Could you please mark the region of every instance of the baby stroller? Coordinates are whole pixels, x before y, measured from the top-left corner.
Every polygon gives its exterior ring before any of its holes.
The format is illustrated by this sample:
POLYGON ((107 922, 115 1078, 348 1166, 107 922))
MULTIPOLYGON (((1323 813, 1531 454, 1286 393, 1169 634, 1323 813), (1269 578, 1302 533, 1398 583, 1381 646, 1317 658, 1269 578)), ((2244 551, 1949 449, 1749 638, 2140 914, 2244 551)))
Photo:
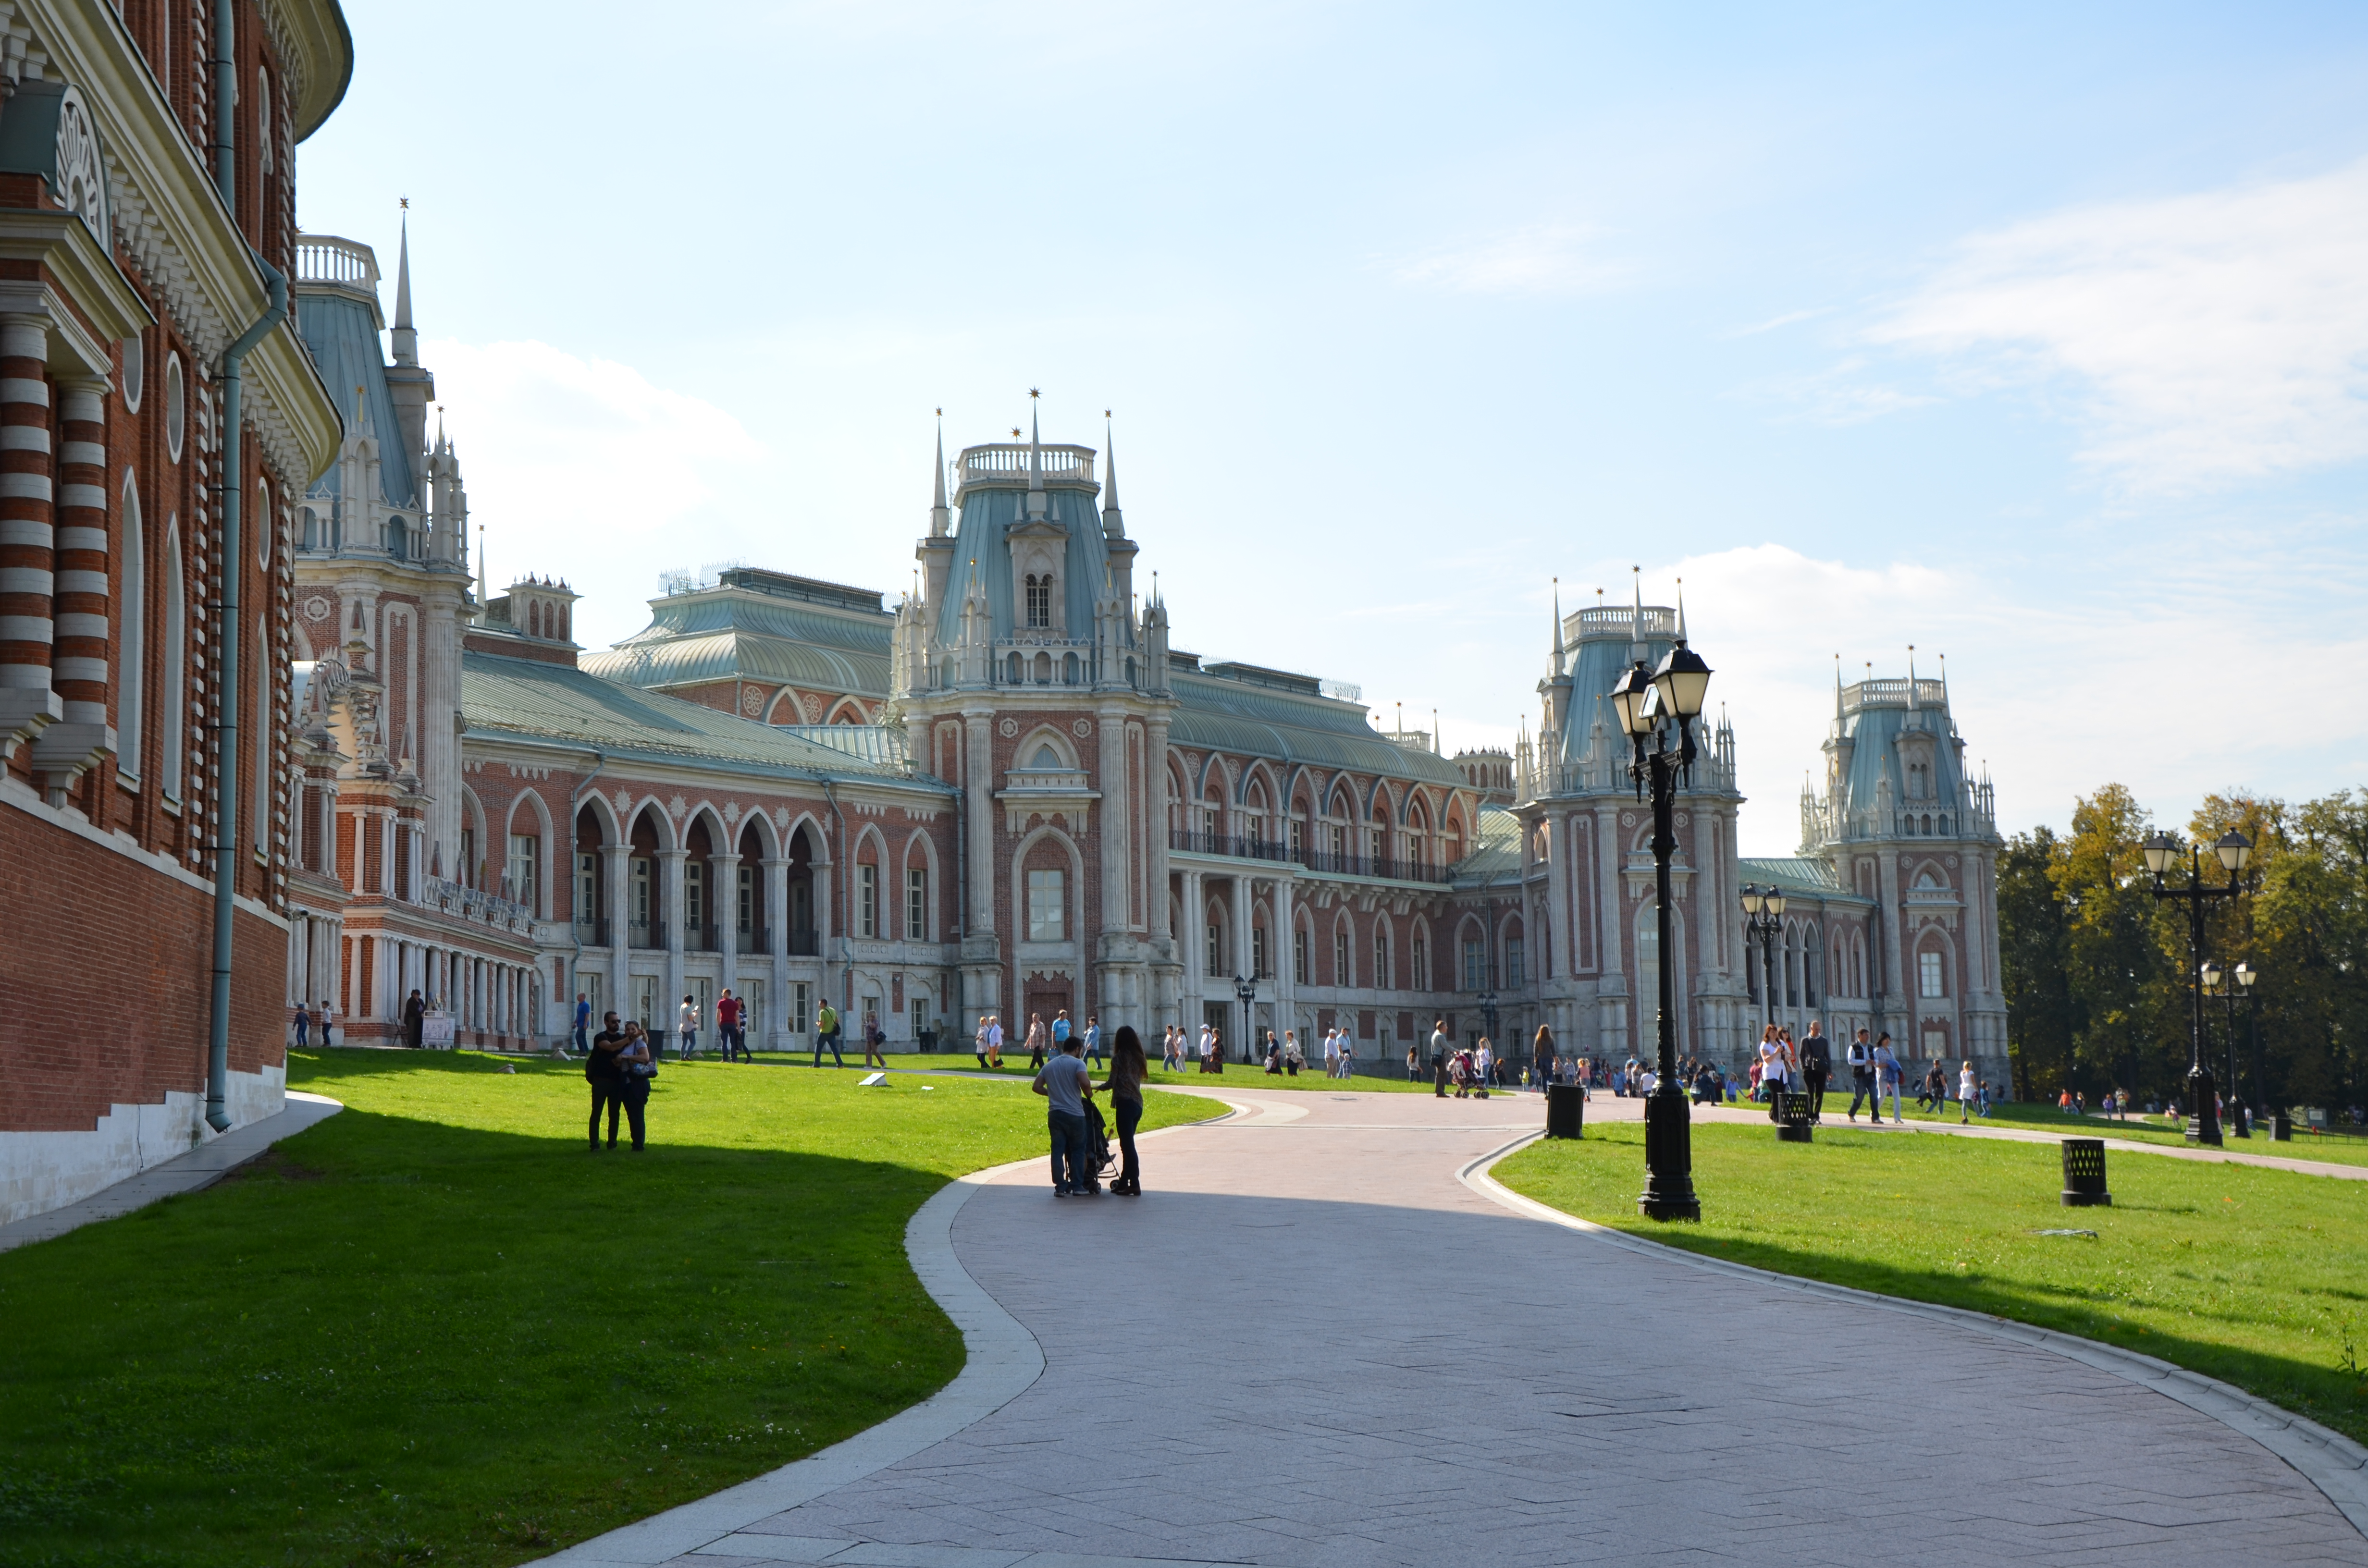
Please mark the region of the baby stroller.
POLYGON ((1094 1175, 1098 1180, 1110 1178, 1116 1161, 1108 1132, 1107 1123, 1098 1104, 1089 1099, 1084 1104, 1089 1127, 1090 1157, 1093 1163, 1094 1175))

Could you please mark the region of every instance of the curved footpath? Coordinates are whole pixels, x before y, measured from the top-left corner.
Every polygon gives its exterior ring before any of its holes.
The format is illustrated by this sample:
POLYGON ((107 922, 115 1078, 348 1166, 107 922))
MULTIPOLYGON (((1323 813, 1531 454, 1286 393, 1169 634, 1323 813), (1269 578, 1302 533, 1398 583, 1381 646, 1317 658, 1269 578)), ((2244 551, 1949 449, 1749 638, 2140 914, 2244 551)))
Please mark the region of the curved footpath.
POLYGON ((2196 1562, 2368 1563, 2368 1453, 2221 1385, 2089 1342, 1719 1264, 1545 1214, 1485 1179, 1490 1161, 1537 1130, 1540 1101, 1262 1091, 1219 1088, 1237 1114, 1145 1139, 1145 1199, 1055 1203, 1040 1160, 965 1177, 924 1205, 907 1233, 916 1269, 966 1335, 970 1363, 939 1395, 831 1450, 547 1559, 573 1565, 867 1564, 876 1568, 1148 1568, 1252 1563, 1285 1568, 1740 1560, 1757 1563, 2196 1562), (1588 1324, 1583 1345, 1554 1327, 1588 1324))

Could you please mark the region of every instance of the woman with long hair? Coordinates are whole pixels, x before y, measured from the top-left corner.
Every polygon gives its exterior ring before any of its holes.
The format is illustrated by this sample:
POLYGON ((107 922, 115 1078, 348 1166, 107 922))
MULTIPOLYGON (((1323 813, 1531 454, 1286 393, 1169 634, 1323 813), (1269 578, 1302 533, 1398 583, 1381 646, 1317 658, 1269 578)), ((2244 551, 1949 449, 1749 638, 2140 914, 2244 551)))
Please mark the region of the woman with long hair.
POLYGON ((1116 1031, 1110 1069, 1104 1085, 1115 1112, 1117 1133, 1122 1155, 1121 1173, 1109 1188, 1114 1196, 1141 1196, 1140 1169, 1134 1135, 1144 1111, 1143 1084, 1147 1073, 1147 1062, 1142 1040, 1132 1026, 1122 1026, 1116 1031))

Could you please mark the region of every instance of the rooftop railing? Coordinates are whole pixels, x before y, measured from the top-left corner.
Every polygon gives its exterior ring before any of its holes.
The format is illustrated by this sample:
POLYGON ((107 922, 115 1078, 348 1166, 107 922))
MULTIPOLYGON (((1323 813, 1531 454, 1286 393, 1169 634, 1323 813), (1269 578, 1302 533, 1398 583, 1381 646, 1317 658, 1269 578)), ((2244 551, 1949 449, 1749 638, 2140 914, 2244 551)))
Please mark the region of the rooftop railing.
POLYGON ((296 282, 345 285, 375 293, 381 274, 370 246, 336 235, 299 235, 296 245, 296 282))
POLYGON ((1023 442, 990 444, 965 449, 958 459, 961 483, 1025 474, 1030 472, 1031 451, 1041 449, 1043 474, 1049 479, 1056 476, 1064 481, 1094 483, 1095 449, 1068 445, 1046 445, 1037 449, 1023 442))

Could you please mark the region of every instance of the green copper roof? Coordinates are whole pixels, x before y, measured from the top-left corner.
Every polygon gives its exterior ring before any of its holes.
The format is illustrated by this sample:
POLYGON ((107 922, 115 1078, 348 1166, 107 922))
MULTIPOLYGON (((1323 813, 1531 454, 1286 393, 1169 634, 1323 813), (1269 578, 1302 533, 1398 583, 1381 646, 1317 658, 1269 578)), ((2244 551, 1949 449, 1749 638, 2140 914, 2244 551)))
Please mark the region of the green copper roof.
MULTIPOLYGON (((885 699, 890 680, 893 615, 851 604, 842 609, 817 608, 816 601, 778 596, 729 581, 716 588, 654 600, 652 625, 607 651, 585 654, 581 667, 604 677, 637 686, 660 687, 735 678, 885 699)), ((768 578, 776 574, 734 573, 731 577, 768 578)))
POLYGON ((1176 669, 1170 682, 1179 704, 1170 730, 1171 744, 1224 751, 1458 787, 1469 785, 1463 773, 1441 756, 1396 745, 1371 728, 1360 706, 1176 669))
POLYGON ((1799 857, 1739 858, 1739 874, 1744 882, 1780 886, 1788 896, 1800 895, 1862 903, 1869 902, 1842 888, 1827 863, 1820 859, 1799 857))
POLYGON ((1474 831, 1474 847, 1453 869, 1455 888, 1467 889, 1519 881, 1521 872, 1522 829, 1517 813, 1500 806, 1483 806, 1477 814, 1474 831))
POLYGON ((693 762, 731 771, 800 778, 891 780, 938 792, 951 790, 943 781, 820 744, 779 728, 659 693, 643 690, 567 666, 471 652, 462 655, 461 700, 469 736, 492 742, 509 736, 542 738, 654 761, 693 762))

